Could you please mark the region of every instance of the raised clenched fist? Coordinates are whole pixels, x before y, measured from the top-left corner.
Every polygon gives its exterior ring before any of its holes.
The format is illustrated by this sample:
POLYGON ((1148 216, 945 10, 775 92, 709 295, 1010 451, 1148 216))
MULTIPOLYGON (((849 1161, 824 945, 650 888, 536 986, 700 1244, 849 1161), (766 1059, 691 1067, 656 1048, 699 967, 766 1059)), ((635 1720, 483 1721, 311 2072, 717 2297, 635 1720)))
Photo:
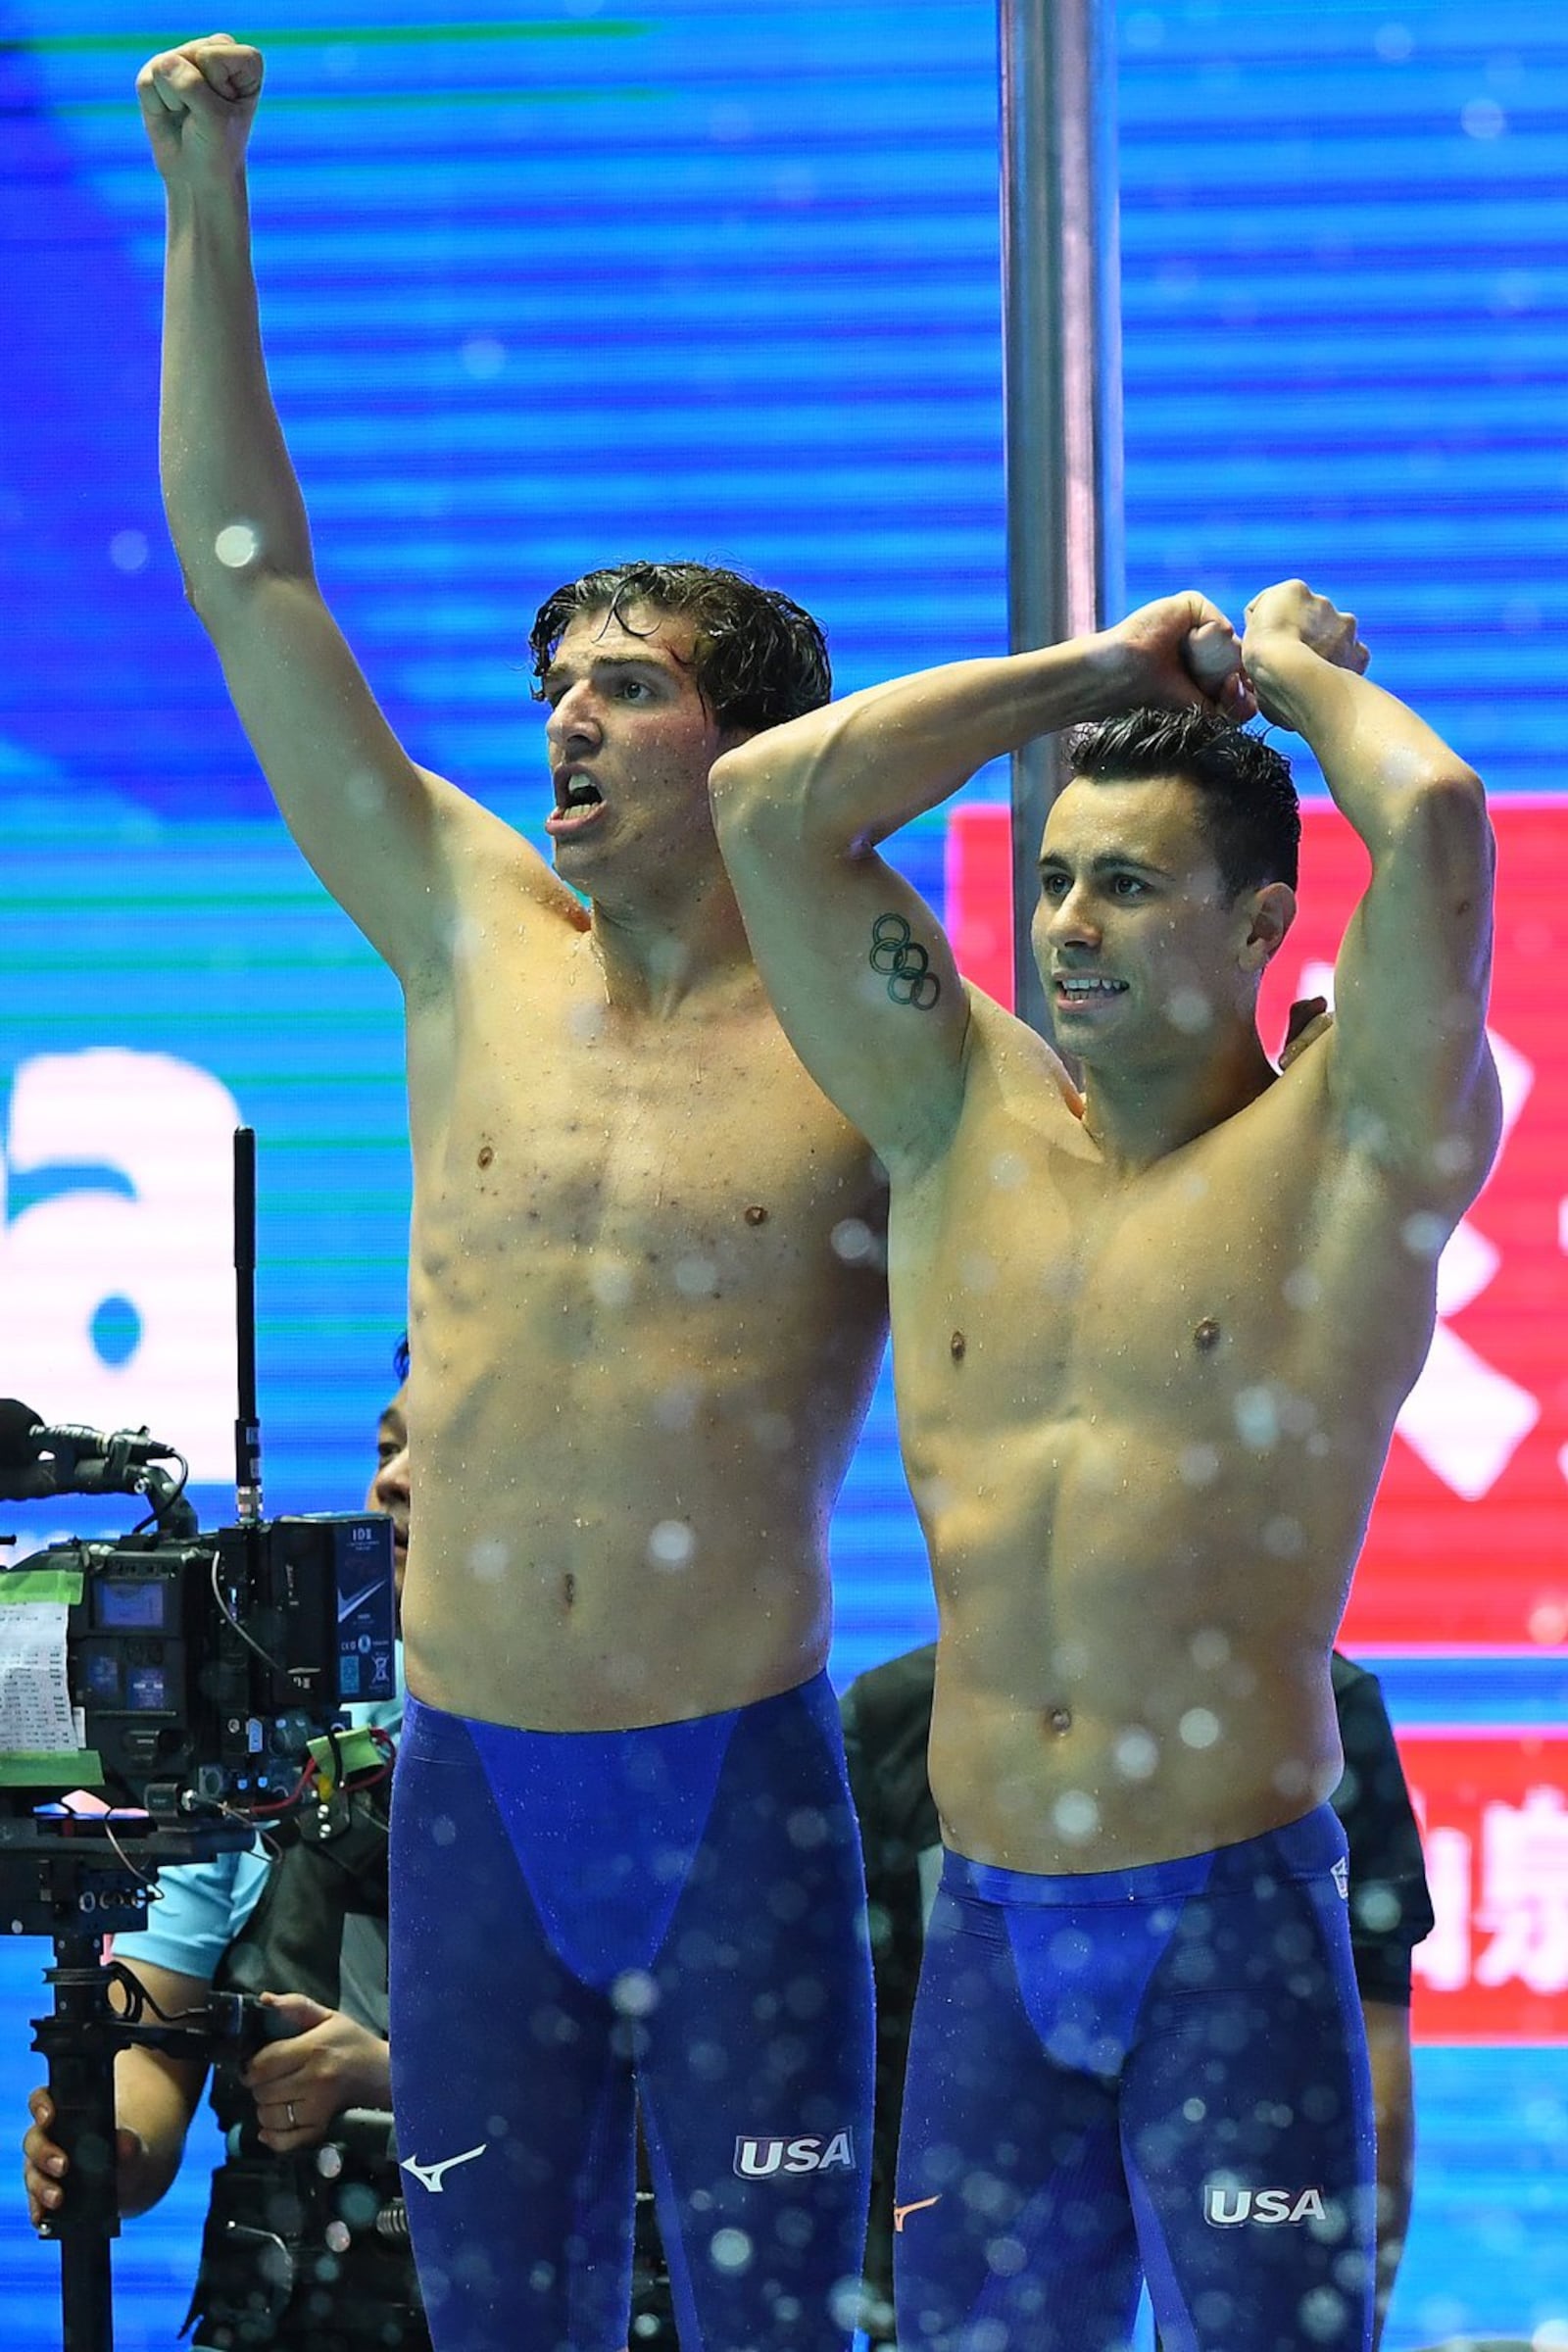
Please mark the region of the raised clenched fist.
POLYGON ((181 183, 237 173, 261 91, 264 70, 261 52, 220 33, 201 37, 151 58, 136 79, 138 98, 157 165, 167 182, 181 183))

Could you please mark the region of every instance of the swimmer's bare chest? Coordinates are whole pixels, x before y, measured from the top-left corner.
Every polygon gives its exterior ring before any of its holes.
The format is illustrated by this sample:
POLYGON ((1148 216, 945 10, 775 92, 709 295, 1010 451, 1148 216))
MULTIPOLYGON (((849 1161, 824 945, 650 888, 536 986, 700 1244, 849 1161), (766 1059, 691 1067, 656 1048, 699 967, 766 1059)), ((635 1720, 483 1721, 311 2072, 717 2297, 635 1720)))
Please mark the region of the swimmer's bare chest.
POLYGON ((459 1006, 440 1055, 410 1054, 416 1148, 414 1256, 416 1494, 408 1600, 413 1685, 421 1687, 488 1679, 492 1712, 548 1726, 698 1712, 799 1680, 818 1664, 826 1618, 821 1531, 875 1373, 884 1327, 883 1195, 866 1149, 801 1070, 756 987, 662 1019, 609 1005, 597 967, 578 964, 513 995, 489 983, 459 1006))
POLYGON ((1431 1329, 1431 1262, 1401 1249, 1388 1194, 1330 1138, 1321 1083, 1302 1070, 1193 1144, 1132 1177, 1113 1177, 1067 1114, 1016 1116, 998 1102, 967 1122, 939 1184, 896 1216, 893 1243, 901 1412, 917 1502, 927 1503, 939 1583, 958 1569, 970 1595, 1028 1592, 1048 1611, 1170 1616, 1211 1605, 1216 1579, 1291 1564, 1296 1591, 1323 1579, 1324 1610, 1336 1612, 1398 1403, 1419 1366, 1431 1329))
POLYGON ((1384 1186, 1327 1140, 1321 1073, 1297 1070, 1227 1123, 1138 1174, 1114 1177, 1065 1109, 1027 1091, 972 1103, 946 1166, 896 1203, 890 1250, 900 1404, 910 1480, 930 1537, 943 1627, 929 1769, 948 1837, 963 1853, 1032 1871, 1092 1871, 1204 1850, 1293 1819, 1329 1790, 1340 1769, 1326 1660, 1398 1400, 1419 1366, 1430 1328, 1431 1264, 1400 1249, 1384 1186))

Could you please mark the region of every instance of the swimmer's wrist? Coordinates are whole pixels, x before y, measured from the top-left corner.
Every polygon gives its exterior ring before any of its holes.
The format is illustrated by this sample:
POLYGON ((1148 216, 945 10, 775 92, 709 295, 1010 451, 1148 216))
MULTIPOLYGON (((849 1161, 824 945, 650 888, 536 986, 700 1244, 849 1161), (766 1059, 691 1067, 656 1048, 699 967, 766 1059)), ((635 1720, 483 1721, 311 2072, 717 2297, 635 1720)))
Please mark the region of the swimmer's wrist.
POLYGON ((1092 722, 1116 716, 1147 700, 1147 662, 1114 626, 1095 632, 1076 642, 1080 651, 1083 708, 1075 712, 1072 723, 1092 722))

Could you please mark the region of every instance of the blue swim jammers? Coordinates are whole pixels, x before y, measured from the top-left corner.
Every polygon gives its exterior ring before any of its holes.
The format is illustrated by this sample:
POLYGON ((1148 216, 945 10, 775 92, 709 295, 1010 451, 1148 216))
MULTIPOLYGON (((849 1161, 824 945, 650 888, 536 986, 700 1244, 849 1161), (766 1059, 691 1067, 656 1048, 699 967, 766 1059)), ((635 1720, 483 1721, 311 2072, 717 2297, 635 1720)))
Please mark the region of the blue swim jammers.
POLYGON ((628 2343, 636 2121, 646 2140, 683 2352, 849 2352, 867 2205, 872 2080, 872 2002, 860 1854, 834 1695, 824 1674, 797 1690, 733 1711, 643 1730, 555 1734, 492 1726, 410 1701, 395 1779, 391 1859, 391 2038, 397 2129, 415 2248, 436 2352, 617 2352, 628 2343))
POLYGON ((976 1864, 949 1851, 932 1917, 911 2036, 895 2206, 895 2275, 901 2352, 1109 2352, 1130 2342, 1142 2273, 1166 2352, 1365 2352, 1371 2337, 1375 2200, 1370 2082, 1348 1937, 1347 1843, 1328 1805, 1290 1826, 1207 1854, 1117 1872, 1050 1877, 976 1864))

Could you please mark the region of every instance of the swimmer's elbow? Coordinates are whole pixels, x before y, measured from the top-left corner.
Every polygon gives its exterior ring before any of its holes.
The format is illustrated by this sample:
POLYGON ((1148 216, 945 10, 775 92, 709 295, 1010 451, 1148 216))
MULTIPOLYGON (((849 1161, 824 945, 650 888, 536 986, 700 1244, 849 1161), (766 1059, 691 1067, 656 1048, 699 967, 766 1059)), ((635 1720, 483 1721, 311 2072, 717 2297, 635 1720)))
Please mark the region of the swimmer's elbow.
POLYGON ((838 727, 813 728, 808 739, 788 743, 777 739, 794 733, 794 725, 754 738, 721 756, 710 773, 710 789, 716 829, 726 857, 754 851, 803 863, 855 856, 869 846, 865 826, 858 821, 843 787, 843 766, 836 740, 838 727))

